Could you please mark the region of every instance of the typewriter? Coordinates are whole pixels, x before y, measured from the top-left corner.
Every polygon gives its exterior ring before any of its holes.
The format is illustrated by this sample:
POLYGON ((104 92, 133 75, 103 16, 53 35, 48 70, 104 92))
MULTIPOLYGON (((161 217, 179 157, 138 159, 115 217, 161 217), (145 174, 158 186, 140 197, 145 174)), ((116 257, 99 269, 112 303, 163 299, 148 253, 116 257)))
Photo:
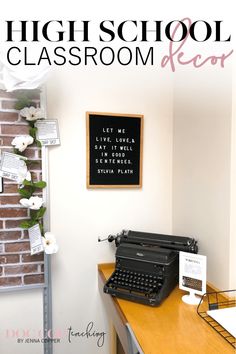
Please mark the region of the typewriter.
POLYGON ((116 259, 115 270, 107 281, 104 287, 104 292, 116 297, 148 305, 153 306, 160 305, 163 300, 167 297, 174 288, 178 282, 179 272, 179 259, 178 255, 179 251, 198 253, 197 240, 187 237, 148 233, 128 230, 124 230, 115 236, 109 235, 107 239, 110 242, 115 241, 117 247, 116 254, 116 259))

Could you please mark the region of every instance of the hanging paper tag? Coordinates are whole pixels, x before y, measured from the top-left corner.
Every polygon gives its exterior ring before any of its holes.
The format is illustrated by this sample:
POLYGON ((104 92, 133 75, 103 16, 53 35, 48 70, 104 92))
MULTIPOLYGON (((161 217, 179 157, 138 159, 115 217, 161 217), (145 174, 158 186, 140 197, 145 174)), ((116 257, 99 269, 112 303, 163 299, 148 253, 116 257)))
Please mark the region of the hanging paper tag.
POLYGON ((33 255, 37 253, 42 252, 44 249, 42 241, 42 238, 40 229, 39 224, 37 224, 32 227, 28 229, 29 236, 30 242, 31 251, 31 255, 33 255))
POLYGON ((19 155, 7 152, 3 152, 1 157, 0 168, 0 176, 9 179, 16 181, 21 183, 25 178, 27 173, 27 167, 24 161, 28 159, 27 158, 19 155))
POLYGON ((35 124, 35 125, 37 129, 36 136, 37 140, 39 140, 43 146, 58 145, 60 145, 60 139, 59 134, 58 121, 56 120, 38 120, 35 124))

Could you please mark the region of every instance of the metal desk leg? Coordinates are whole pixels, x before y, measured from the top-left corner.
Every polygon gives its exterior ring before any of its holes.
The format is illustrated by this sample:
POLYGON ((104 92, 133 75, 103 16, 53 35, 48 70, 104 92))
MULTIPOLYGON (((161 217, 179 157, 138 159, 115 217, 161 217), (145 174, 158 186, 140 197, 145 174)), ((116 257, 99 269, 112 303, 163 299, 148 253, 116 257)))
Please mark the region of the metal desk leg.
POLYGON ((144 354, 133 332, 129 324, 128 323, 126 324, 127 332, 128 341, 129 349, 129 354, 144 354))

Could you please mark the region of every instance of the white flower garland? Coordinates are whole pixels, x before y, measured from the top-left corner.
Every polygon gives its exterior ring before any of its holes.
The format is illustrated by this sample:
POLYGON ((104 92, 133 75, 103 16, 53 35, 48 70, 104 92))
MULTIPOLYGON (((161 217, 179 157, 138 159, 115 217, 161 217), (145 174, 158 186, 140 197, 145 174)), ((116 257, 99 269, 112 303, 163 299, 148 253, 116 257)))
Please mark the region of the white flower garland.
MULTIPOLYGON (((23 197, 20 202, 23 206, 29 209, 30 213, 30 219, 25 221, 21 222, 20 227, 27 229, 37 224, 39 224, 41 232, 44 249, 46 254, 52 254, 58 252, 58 247, 55 236, 50 232, 44 232, 43 225, 43 217, 46 211, 46 207, 43 206, 43 198, 33 195, 37 189, 42 189, 46 187, 46 182, 44 181, 33 182, 30 173, 27 169, 26 165, 22 173, 22 177, 21 181, 17 181, 22 184, 18 190, 19 194, 23 197)), ((29 131, 29 135, 18 136, 13 139, 11 143, 14 147, 14 152, 22 156, 27 147, 35 142, 36 142, 39 147, 42 144, 36 139, 36 135, 37 129, 35 126, 35 122, 39 119, 44 119, 44 114, 41 109, 31 106, 29 107, 25 107, 20 110, 20 116, 24 118, 29 123, 30 127, 29 131)))

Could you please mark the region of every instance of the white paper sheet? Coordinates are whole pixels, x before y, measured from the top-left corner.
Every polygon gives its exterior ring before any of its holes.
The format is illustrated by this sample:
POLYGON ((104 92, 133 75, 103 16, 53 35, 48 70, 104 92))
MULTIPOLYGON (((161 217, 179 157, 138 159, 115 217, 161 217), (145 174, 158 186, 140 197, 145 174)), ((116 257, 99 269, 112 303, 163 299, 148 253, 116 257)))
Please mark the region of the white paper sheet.
POLYGON ((233 336, 236 337, 236 307, 229 307, 227 308, 219 309, 215 310, 211 310, 207 311, 207 314, 220 324, 223 327, 233 336))

